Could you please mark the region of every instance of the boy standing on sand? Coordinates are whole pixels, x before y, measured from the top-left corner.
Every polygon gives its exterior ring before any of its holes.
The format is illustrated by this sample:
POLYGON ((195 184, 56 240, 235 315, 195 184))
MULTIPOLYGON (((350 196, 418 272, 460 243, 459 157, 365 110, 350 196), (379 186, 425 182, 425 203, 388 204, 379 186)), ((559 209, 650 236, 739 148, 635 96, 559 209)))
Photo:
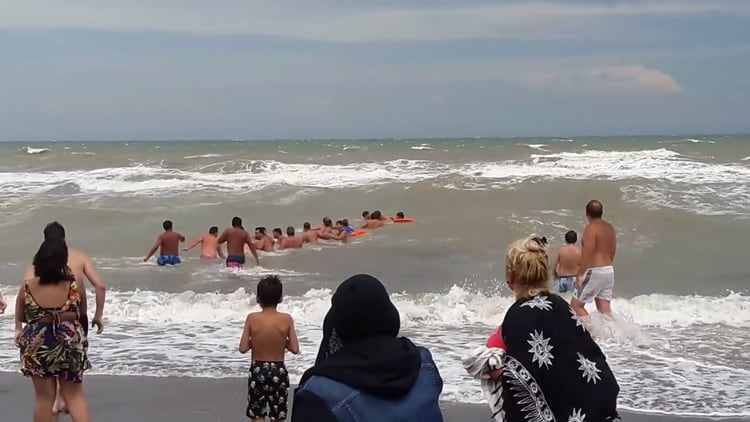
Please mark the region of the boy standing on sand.
POLYGON ((222 249, 218 243, 218 232, 219 228, 216 226, 211 226, 208 234, 204 234, 188 247, 183 249, 183 252, 187 252, 199 245, 201 245, 201 253, 200 258, 204 260, 214 260, 218 257, 225 259, 222 249))
POLYGON ((248 314, 238 350, 244 354, 252 349, 252 361, 248 381, 248 403, 246 416, 254 421, 264 421, 267 415, 272 421, 286 420, 288 411, 287 404, 289 385, 289 377, 284 363, 285 351, 289 350, 292 354, 299 354, 299 344, 292 317, 288 314, 278 312, 276 308, 282 299, 282 284, 278 276, 266 276, 258 282, 256 300, 263 310, 248 314))

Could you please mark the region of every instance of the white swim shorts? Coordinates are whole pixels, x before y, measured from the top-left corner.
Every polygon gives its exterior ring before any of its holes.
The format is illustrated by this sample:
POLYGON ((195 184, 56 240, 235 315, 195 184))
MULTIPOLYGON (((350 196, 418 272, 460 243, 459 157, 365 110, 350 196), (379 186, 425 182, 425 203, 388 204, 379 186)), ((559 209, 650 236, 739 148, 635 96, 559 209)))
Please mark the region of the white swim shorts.
POLYGON ((598 267, 590 268, 584 273, 581 288, 576 290, 574 293, 575 298, 585 303, 589 303, 596 299, 600 299, 609 301, 613 300, 614 277, 614 270, 613 266, 598 267))

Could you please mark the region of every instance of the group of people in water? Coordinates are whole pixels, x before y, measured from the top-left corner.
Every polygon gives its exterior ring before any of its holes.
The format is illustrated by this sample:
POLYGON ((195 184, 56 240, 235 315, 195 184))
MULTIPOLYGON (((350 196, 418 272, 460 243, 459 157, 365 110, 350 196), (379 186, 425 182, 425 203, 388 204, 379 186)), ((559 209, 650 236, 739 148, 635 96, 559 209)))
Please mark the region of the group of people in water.
MULTIPOLYGON (((475 350, 462 361, 468 373, 481 382, 496 421, 560 420, 579 421, 610 421, 617 418, 618 385, 605 356, 589 332, 584 305, 594 299, 600 312, 608 315, 614 280, 612 266, 615 253, 615 231, 602 218, 603 206, 596 200, 585 206, 589 223, 585 229, 577 267, 572 266, 566 249, 561 249, 553 266, 550 260, 547 239, 535 235, 513 242, 506 252, 504 276, 516 299, 496 332, 490 333, 486 346, 475 350), (562 286, 565 278, 575 276, 574 296, 571 304, 553 292, 550 276, 554 271, 562 286)), ((254 421, 291 419, 296 422, 405 421, 443 422, 439 400, 444 382, 429 350, 400 335, 401 317, 383 284, 372 275, 358 274, 342 282, 335 291, 323 323, 322 339, 314 365, 305 371, 294 394, 294 405, 290 416, 287 404, 290 382, 284 360, 285 352, 301 353, 292 316, 276 310, 284 295, 281 280, 275 276, 264 277, 257 285, 256 299, 261 311, 248 313, 239 343, 239 353, 252 353, 248 378, 246 415, 254 421)), ((89 368, 87 302, 84 280, 88 278, 96 290, 96 311, 90 325, 102 333, 105 288, 87 254, 68 248, 63 227, 54 221, 44 229, 44 239, 18 291, 15 307, 16 332, 15 341, 19 348, 21 372, 33 381, 36 397, 34 422, 52 422, 58 411, 68 411, 74 422, 91 422, 82 387, 83 375, 89 368)), ((258 248, 238 217, 216 240, 216 244, 228 243, 227 264, 243 260, 245 244, 254 251, 258 248)), ((164 237, 185 240, 166 226, 164 237)), ((383 225, 382 219, 362 224, 372 228, 383 225)), ((177 249, 162 250, 160 257, 167 257, 177 249)), ((147 259, 164 243, 159 241, 147 259)), ((0 301, 0 313, 5 311, 5 303, 0 301)))
MULTIPOLYGON (((246 264, 246 255, 251 255, 259 266, 258 251, 271 252, 275 250, 300 249, 306 244, 313 244, 321 240, 348 243, 350 237, 362 236, 389 223, 397 223, 414 222, 402 212, 397 212, 395 217, 385 216, 379 211, 363 211, 362 216, 362 224, 358 230, 350 226, 348 219, 342 219, 334 222, 328 217, 323 217, 321 225, 313 226, 308 222, 303 223, 303 233, 297 236, 295 226, 287 226, 285 235, 281 228, 274 228, 270 236, 264 226, 256 227, 252 236, 244 229, 241 217, 232 218, 231 227, 226 229, 220 235, 218 226, 210 227, 208 233, 202 235, 182 251, 187 252, 200 245, 201 249, 200 257, 204 260, 224 259, 227 267, 240 268, 246 264), (227 243, 227 253, 224 255, 222 244, 227 243)), ((179 244, 186 241, 186 237, 175 231, 171 220, 165 220, 163 224, 163 233, 159 234, 155 242, 144 260, 145 263, 158 252, 157 264, 161 266, 170 265, 177 265, 181 263, 179 244)))

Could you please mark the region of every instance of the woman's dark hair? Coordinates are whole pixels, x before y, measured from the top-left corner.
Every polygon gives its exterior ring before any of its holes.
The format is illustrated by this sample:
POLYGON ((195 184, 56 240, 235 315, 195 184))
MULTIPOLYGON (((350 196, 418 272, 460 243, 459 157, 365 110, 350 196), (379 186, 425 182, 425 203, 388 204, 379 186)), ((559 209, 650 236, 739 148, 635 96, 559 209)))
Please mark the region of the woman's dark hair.
POLYGON ((67 265, 68 257, 68 249, 65 241, 61 239, 56 239, 52 238, 43 242, 33 259, 33 263, 35 276, 39 278, 39 284, 56 284, 63 281, 73 281, 74 278, 67 265))

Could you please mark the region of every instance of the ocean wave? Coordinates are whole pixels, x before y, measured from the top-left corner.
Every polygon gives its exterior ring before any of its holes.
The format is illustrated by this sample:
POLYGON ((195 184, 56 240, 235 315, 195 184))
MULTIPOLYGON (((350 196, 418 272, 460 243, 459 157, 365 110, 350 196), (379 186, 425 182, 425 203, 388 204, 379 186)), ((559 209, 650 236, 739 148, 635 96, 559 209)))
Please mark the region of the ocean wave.
POLYGON ((26 148, 25 146, 26 153, 31 155, 40 154, 51 151, 51 149, 47 148, 35 148, 27 146, 26 148))
POLYGON ((109 167, 84 171, 0 172, 0 191, 4 197, 48 193, 57 186, 75 183, 82 195, 98 194, 159 196, 178 195, 197 191, 212 192, 252 192, 275 186, 290 186, 315 189, 342 189, 391 184, 409 184, 431 181, 438 187, 462 190, 485 190, 514 188, 525 182, 561 180, 634 181, 635 189, 626 188, 623 192, 624 199, 636 202, 644 202, 644 206, 676 208, 695 213, 741 215, 750 203, 750 168, 736 163, 707 163, 665 148, 652 150, 630 151, 611 151, 589 150, 580 152, 536 153, 525 159, 492 162, 444 163, 434 161, 401 159, 378 162, 330 164, 287 163, 274 160, 228 160, 213 162, 186 169, 141 164, 128 167, 109 167))
POLYGON ((434 150, 434 148, 428 144, 422 144, 418 146, 412 146, 411 149, 414 150, 434 150))
POLYGON ((532 149, 542 151, 549 151, 545 148, 548 145, 544 144, 527 144, 519 143, 518 146, 523 146, 532 149))
MULTIPOLYGON (((733 353, 745 347, 750 321, 750 298, 736 293, 722 297, 651 295, 615 300, 612 307, 623 319, 639 324, 654 341, 645 348, 622 339, 600 341, 621 386, 621 403, 631 409, 700 415, 717 414, 740 414, 745 409, 750 370, 713 362, 729 350, 733 353), (725 335, 715 336, 718 329, 725 335)), ((90 353, 96 373, 118 375, 147 373, 158 376, 239 377, 246 371, 247 361, 235 351, 246 313, 257 309, 253 295, 243 288, 229 293, 170 293, 150 291, 109 291, 106 311, 107 332, 117 335, 92 336, 90 353), (123 350, 139 350, 138 354, 122 353, 123 350)), ((391 298, 401 313, 402 333, 431 349, 445 382, 443 399, 465 402, 482 402, 478 383, 466 375, 459 359, 472 348, 481 344, 502 320, 513 298, 487 294, 455 286, 448 291, 415 295, 393 294, 391 298)), ((291 313, 295 321, 303 353, 289 358, 288 365, 293 381, 297 381, 304 370, 313 364, 321 337, 321 323, 330 306, 331 289, 311 289, 301 296, 286 297, 279 310, 291 313)), ((0 370, 14 370, 17 366, 17 351, 0 348, 0 370)), ((13 288, 5 285, 2 289, 10 303, 14 301, 13 288)), ((0 332, 0 341, 11 342, 12 331, 0 332)))
POLYGON ((205 158, 217 158, 225 156, 221 154, 210 153, 208 154, 193 155, 182 157, 185 159, 205 158))

